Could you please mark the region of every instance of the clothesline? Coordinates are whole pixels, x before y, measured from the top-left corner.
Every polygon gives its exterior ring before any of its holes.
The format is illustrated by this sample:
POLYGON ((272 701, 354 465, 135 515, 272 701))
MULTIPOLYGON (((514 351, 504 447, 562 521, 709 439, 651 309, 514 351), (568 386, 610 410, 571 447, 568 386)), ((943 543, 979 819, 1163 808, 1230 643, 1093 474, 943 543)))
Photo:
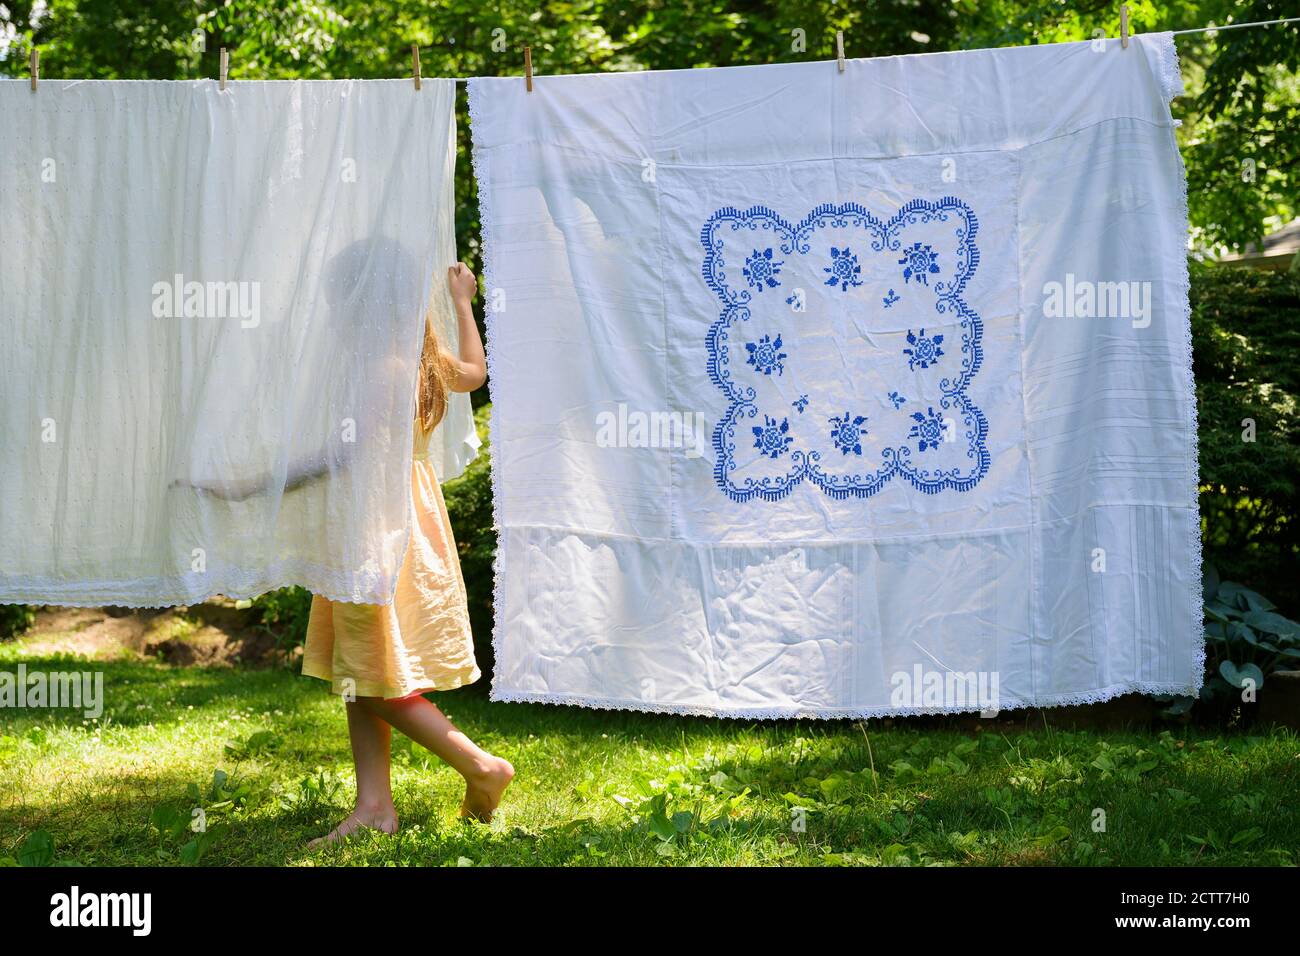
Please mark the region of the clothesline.
MULTIPOLYGON (((1172 36, 1184 36, 1191 34, 1217 33, 1221 30, 1241 30, 1259 26, 1278 26, 1284 23, 1300 23, 1300 17, 1288 17, 1281 20, 1260 20, 1250 23, 1228 23, 1224 26, 1204 26, 1194 27, 1190 30, 1170 30, 1172 36)), ((32 46, 29 64, 32 91, 36 90, 40 76, 40 50, 32 46)), ((420 50, 416 43, 411 45, 411 64, 416 91, 420 88, 420 79, 434 79, 434 77, 420 77, 420 50)), ((524 70, 529 92, 533 91, 533 79, 532 48, 524 47, 524 70)), ((227 73, 229 69, 226 48, 221 47, 221 88, 225 91, 227 73)), ((844 72, 844 34, 836 33, 837 58, 840 62, 840 73, 844 72)), ((438 77, 438 79, 449 79, 457 83, 467 83, 475 77, 438 77)), ((1124 30, 1127 35, 1127 21, 1124 30)))
MULTIPOLYGON (((1170 31, 1172 35, 1177 36, 1237 29, 1273 26, 1294 23, 1300 23, 1300 17, 1293 17, 1273 20, 1230 24, 1219 26, 1210 26, 1173 31, 1170 31)), ((456 83, 465 83, 475 77, 452 77, 456 83)), ((1140 34, 1131 34, 1135 36, 1140 34)))
POLYGON ((1289 18, 1219 26, 1210 26, 1176 31, 1172 31, 1172 36, 1210 32, 1217 32, 1225 30, 1276 25, 1300 22, 1300 17, 1289 18))

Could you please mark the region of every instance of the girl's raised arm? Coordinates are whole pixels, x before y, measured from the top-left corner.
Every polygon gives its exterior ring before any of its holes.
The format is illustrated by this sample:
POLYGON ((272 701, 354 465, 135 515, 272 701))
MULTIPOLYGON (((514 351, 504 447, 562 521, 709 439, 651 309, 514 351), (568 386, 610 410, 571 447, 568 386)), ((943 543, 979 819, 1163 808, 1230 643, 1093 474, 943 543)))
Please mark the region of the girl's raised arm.
POLYGON ((477 279, 472 271, 463 263, 458 263, 448 269, 448 282, 456 312, 459 334, 459 356, 447 353, 447 361, 453 373, 449 386, 454 392, 471 392, 483 385, 486 380, 486 361, 484 347, 472 312, 472 299, 477 290, 477 279))

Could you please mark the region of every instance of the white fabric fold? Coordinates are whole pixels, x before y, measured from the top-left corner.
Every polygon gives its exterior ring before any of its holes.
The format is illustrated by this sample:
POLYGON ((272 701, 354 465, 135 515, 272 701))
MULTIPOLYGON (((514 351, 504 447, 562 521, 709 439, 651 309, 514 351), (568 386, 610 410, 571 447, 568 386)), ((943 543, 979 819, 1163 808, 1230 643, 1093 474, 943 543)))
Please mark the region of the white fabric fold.
POLYGON ((1187 300, 1185 184, 1167 101, 1180 90, 1172 37, 1154 34, 1129 40, 864 60, 723 69, 536 78, 531 94, 518 79, 470 80, 471 118, 487 263, 493 466, 498 524, 494 699, 744 717, 871 716, 1091 702, 1128 692, 1191 693, 1202 683, 1196 445, 1187 300))

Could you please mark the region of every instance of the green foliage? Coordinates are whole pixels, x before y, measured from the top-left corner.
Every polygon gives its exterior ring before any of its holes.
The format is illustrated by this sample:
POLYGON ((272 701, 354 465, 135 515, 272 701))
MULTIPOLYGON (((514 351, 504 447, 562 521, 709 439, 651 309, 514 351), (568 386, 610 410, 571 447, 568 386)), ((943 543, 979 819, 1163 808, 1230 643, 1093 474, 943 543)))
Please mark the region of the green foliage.
POLYGON ((47 831, 37 830, 31 834, 19 850, 17 859, 20 866, 31 867, 43 867, 52 865, 54 861, 54 845, 52 837, 47 831))
MULTIPOLYGON (((1197 43, 1181 55, 1189 64, 1203 68, 1204 79, 1198 95, 1183 109, 1185 126, 1180 135, 1188 176, 1189 211, 1196 238, 1204 243, 1235 248, 1260 241, 1266 232, 1300 215, 1300 136, 1295 135, 1300 126, 1300 23, 1279 26, 1221 32, 1210 42, 1214 55, 1206 55, 1197 43)), ((1296 6, 1283 0, 1251 0, 1228 7, 1234 22, 1259 22, 1296 16, 1296 6)))
POLYGON ((200 825, 201 817, 192 817, 173 807, 160 806, 155 808, 149 821, 158 834, 161 842, 156 854, 160 863, 179 863, 185 865, 198 865, 213 847, 229 831, 226 824, 200 825))
POLYGON ((50 833, 42 829, 37 829, 31 833, 18 849, 16 856, 0 857, 0 867, 74 867, 80 865, 74 861, 56 858, 54 839, 50 833))
POLYGON ((1235 579, 1249 581, 1262 591, 1279 596, 1294 617, 1297 607, 1294 584, 1300 549, 1300 427, 1300 277, 1242 269, 1216 267, 1193 270, 1191 292, 1195 374, 1197 384, 1201 504, 1206 555, 1235 579))
MULTIPOLYGON (((393 761, 393 785, 402 827, 397 837, 366 834, 315 854, 304 847, 348 815, 354 795, 344 710, 316 685, 283 669, 179 668, 151 660, 124 658, 102 662, 109 694, 102 719, 90 727, 79 713, 12 714, 0 740, 0 864, 16 862, 28 841, 33 860, 107 866, 174 864, 436 866, 481 865, 1071 865, 1293 865, 1300 862, 1300 810, 1294 798, 1300 779, 1295 733, 1277 728, 1253 735, 1184 725, 1165 733, 1061 731, 1055 711, 979 722, 975 732, 954 731, 955 721, 746 722, 492 703, 466 689, 439 695, 439 706, 474 739, 512 762, 520 773, 492 827, 464 823, 457 817, 465 782, 441 762, 393 761), (224 777, 214 773, 214 757, 231 740, 246 757, 224 777), (1095 829, 1097 808, 1105 808, 1106 830, 1095 829), (141 807, 141 779, 155 797, 141 807)), ((0 661, 16 660, 20 649, 0 645, 0 661)))
POLYGON ((272 731, 259 731, 248 736, 245 740, 230 743, 225 746, 225 755, 237 762, 272 753, 283 745, 283 738, 272 731))
POLYGON ((223 770, 216 769, 207 788, 191 783, 186 788, 186 808, 165 804, 154 807, 149 821, 159 840, 156 855, 158 862, 197 866, 220 841, 229 834, 232 825, 223 818, 232 818, 247 806, 250 800, 261 795, 249 782, 233 778, 223 770))
MULTIPOLYGON (((821 0, 501 0, 445 0, 434 5, 420 0, 143 0, 42 0, 44 13, 32 24, 33 0, 10 0, 0 22, 15 29, 7 56, 0 39, 0 69, 10 60, 19 74, 30 42, 42 47, 42 73, 49 78, 197 79, 217 76, 220 47, 229 49, 232 79, 401 77, 410 74, 410 44, 419 43, 425 76, 519 75, 523 45, 531 45, 539 74, 727 66, 831 58, 836 29, 845 30, 848 55, 864 57, 1079 40, 1117 33, 1118 4, 1096 0, 885 0, 867 5, 821 0)), ((1300 31, 1293 25, 1178 37, 1188 94, 1174 109, 1185 122, 1180 134, 1189 173, 1191 218, 1199 241, 1208 246, 1241 246, 1300 212, 1300 137, 1288 134, 1300 125, 1300 31), (1245 160, 1254 163, 1254 180, 1242 181, 1245 160)), ((1295 12, 1284 0, 1140 0, 1129 4, 1134 33, 1283 18, 1295 12)), ((462 256, 476 264, 478 225, 464 130, 456 189, 458 234, 462 256)))
POLYGON ((253 600, 252 605, 260 625, 276 636, 277 644, 284 649, 301 646, 305 640, 313 594, 302 587, 293 586, 264 593, 253 600))
POLYGON ((332 808, 344 799, 345 784, 333 771, 319 770, 314 774, 300 778, 294 786, 278 785, 272 788, 275 799, 276 809, 302 820, 316 819, 330 812, 332 808))
POLYGON ((30 627, 35 622, 35 610, 32 606, 13 604, 0 604, 0 640, 20 635, 30 627))
POLYGON ((1276 612, 1276 605, 1256 592, 1232 582, 1221 581, 1213 565, 1207 565, 1204 578, 1205 630, 1207 649, 1207 680, 1202 692, 1202 699, 1239 699, 1241 690, 1249 688, 1256 691, 1263 687, 1267 676, 1277 670, 1296 669, 1300 664, 1300 625, 1276 612))

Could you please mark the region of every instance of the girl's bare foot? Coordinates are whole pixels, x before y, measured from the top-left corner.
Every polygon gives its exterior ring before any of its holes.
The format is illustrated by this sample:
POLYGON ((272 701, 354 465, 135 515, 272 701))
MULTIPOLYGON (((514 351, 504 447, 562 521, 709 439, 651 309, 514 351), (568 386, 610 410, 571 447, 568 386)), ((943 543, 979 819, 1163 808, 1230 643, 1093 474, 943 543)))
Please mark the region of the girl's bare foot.
POLYGON ((489 823, 514 775, 514 767, 504 759, 492 757, 480 770, 466 777, 467 787, 461 810, 461 816, 474 819, 483 823, 489 823))
POLYGON ((395 810, 389 808, 378 810, 366 810, 356 809, 343 821, 327 835, 308 842, 307 849, 314 851, 326 845, 338 843, 345 840, 356 831, 364 829, 374 829, 390 835, 398 830, 398 820, 395 810))

